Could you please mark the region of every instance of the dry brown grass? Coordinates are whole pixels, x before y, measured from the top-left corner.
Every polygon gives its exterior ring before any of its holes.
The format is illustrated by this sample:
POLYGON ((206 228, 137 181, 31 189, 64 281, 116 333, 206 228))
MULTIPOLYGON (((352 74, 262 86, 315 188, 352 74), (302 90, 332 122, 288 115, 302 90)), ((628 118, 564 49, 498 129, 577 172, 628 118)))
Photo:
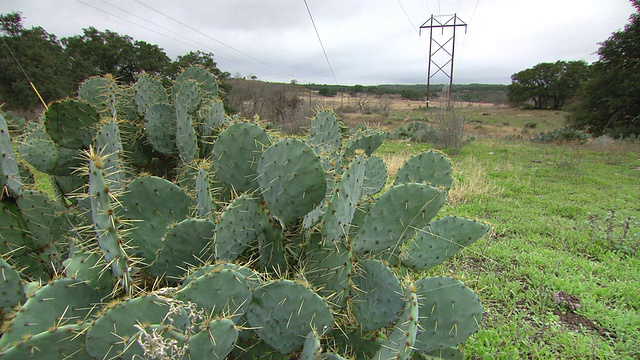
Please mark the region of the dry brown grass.
POLYGON ((503 190, 490 180, 489 180, 481 163, 479 163, 475 157, 471 156, 458 163, 453 164, 454 172, 454 181, 447 197, 447 204, 452 207, 466 203, 476 196, 490 195, 494 196, 500 194, 503 190))

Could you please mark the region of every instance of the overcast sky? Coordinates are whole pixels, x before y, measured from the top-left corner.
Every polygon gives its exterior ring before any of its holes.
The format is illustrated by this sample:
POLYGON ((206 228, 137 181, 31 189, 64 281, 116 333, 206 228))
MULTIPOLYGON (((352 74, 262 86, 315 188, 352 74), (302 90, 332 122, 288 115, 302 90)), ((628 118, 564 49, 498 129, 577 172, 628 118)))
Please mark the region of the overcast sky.
MULTIPOLYGON (((597 60, 598 43, 608 38, 612 32, 623 29, 634 9, 628 0, 313 0, 307 2, 330 64, 330 68, 303 0, 0 0, 0 13, 19 11, 23 13, 25 27, 40 26, 60 38, 81 34, 83 29, 92 26, 100 30, 109 30, 157 45, 173 59, 192 50, 212 52, 219 68, 234 75, 252 76, 268 81, 338 84, 417 84, 426 82, 429 44, 429 31, 425 30, 418 34, 419 27, 433 15, 450 15, 439 18, 444 21, 454 13, 467 24, 466 35, 463 27, 457 27, 454 66, 454 83, 510 83, 510 75, 542 62, 584 60, 590 63, 597 60)), ((441 42, 451 37, 450 28, 443 33, 439 30, 434 32, 434 38, 441 42)), ((449 58, 441 51, 434 56, 435 63, 443 65, 449 58)), ((439 74, 432 78, 431 83, 441 83, 449 81, 439 74)))

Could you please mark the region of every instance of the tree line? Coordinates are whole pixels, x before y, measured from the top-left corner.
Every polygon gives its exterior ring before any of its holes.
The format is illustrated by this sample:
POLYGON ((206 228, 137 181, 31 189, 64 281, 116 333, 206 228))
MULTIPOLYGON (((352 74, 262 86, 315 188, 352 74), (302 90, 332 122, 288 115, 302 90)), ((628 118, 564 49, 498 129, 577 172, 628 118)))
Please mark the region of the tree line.
POLYGON ((222 80, 230 75, 218 69, 211 53, 195 51, 179 56, 173 61, 167 56, 163 49, 155 45, 107 30, 100 31, 93 27, 85 28, 82 34, 59 39, 41 27, 24 28, 22 14, 17 12, 0 15, 0 83, 0 101, 7 109, 32 109, 38 106, 40 101, 29 83, 34 83, 43 100, 47 102, 74 95, 80 82, 90 77, 111 74, 120 82, 126 84, 134 83, 138 74, 145 72, 158 76, 168 83, 176 77, 183 68, 196 64, 203 65, 222 80))
POLYGON ((630 16, 629 21, 622 30, 617 31, 601 43, 597 53, 599 59, 590 65, 583 61, 558 61, 554 63, 541 63, 512 75, 512 81, 508 88, 508 100, 514 106, 524 106, 536 109, 566 109, 569 113, 567 120, 572 128, 586 131, 596 136, 607 134, 617 138, 623 138, 640 135, 640 0, 631 0, 636 12, 630 16))

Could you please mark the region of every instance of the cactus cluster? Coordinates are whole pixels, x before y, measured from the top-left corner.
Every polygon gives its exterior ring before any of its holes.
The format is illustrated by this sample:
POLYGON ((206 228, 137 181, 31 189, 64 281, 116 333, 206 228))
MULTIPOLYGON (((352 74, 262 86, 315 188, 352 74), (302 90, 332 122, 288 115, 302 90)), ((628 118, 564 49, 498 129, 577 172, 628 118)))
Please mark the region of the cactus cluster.
POLYGON ((81 85, 78 96, 51 104, 39 124, 31 124, 13 146, 4 118, 0 117, 0 160, 2 195, 0 218, 0 304, 4 318, 0 342, 0 356, 9 359, 59 358, 312 359, 401 359, 455 355, 456 347, 477 330, 482 318, 482 307, 477 295, 460 281, 449 277, 397 277, 409 267, 419 273, 441 263, 488 232, 488 224, 457 217, 437 218, 451 183, 451 163, 438 152, 423 152, 408 159, 386 191, 387 173, 384 161, 373 154, 385 139, 385 131, 364 128, 347 138, 331 110, 318 112, 306 138, 281 138, 252 122, 226 117, 215 77, 200 67, 185 69, 168 93, 158 80, 143 74, 133 87, 122 87, 109 77, 88 79, 81 85), (52 198, 22 183, 18 154, 36 169, 50 175, 56 197, 52 198))

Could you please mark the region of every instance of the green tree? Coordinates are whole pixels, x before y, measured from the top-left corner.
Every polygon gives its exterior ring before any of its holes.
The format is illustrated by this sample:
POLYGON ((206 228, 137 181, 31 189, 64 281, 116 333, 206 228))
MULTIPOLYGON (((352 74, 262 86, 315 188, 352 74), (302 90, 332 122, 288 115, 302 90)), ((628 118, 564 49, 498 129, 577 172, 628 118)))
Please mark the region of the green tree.
POLYGON ((230 78, 230 73, 224 72, 217 68, 217 64, 214 60, 214 54, 209 52, 205 52, 198 50, 196 51, 191 51, 186 54, 178 56, 176 60, 172 61, 166 69, 164 74, 167 78, 172 80, 185 69, 194 65, 199 65, 204 67, 216 76, 220 80, 230 78))
POLYGON ((70 66, 61 44, 53 34, 49 34, 42 27, 33 27, 29 29, 25 29, 22 23, 22 14, 18 12, 4 14, 0 14, 0 35, 2 39, 0 43, 0 93, 0 102, 10 109, 32 109, 40 104, 40 100, 31 87, 30 81, 34 84, 44 101, 48 102, 64 97, 73 93, 76 87, 70 76, 70 66))
POLYGON ((100 31, 93 27, 83 29, 83 34, 61 39, 66 53, 71 60, 75 81, 79 82, 91 76, 111 74, 124 83, 129 84, 136 81, 136 76, 143 71, 154 74, 162 74, 170 64, 170 60, 160 47, 141 41, 136 41, 127 35, 121 35, 110 30, 100 31))
POLYGON ((580 82, 584 79, 588 66, 585 61, 558 61, 554 63, 540 63, 529 69, 524 70, 512 75, 512 84, 508 86, 508 100, 512 105, 519 106, 527 103, 531 101, 535 109, 561 109, 567 100, 575 95, 579 87, 580 82))
POLYGON ((574 106, 570 109, 571 113, 568 119, 570 126, 576 129, 583 129, 597 136, 604 134, 609 134, 615 137, 626 137, 632 134, 640 135, 640 0, 632 0, 637 12, 631 15, 628 23, 623 30, 615 32, 608 39, 601 43, 598 52, 599 60, 593 63, 588 74, 588 78, 581 87, 579 99, 574 106))

